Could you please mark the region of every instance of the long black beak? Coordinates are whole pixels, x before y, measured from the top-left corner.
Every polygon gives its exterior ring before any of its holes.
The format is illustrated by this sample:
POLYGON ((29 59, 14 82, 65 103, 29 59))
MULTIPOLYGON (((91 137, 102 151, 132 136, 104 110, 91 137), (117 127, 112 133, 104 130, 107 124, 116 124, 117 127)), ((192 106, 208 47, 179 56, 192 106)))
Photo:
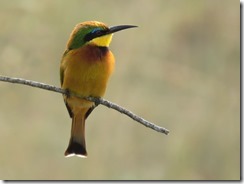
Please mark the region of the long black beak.
POLYGON ((118 25, 120 26, 115 26, 109 27, 109 32, 108 30, 106 34, 111 34, 125 29, 134 28, 139 26, 129 25, 118 25))
POLYGON ((125 29, 134 28, 138 26, 130 25, 118 25, 120 26, 115 26, 111 27, 106 30, 98 30, 94 32, 90 33, 87 34, 84 39, 85 41, 89 41, 95 38, 110 34, 111 34, 125 29))

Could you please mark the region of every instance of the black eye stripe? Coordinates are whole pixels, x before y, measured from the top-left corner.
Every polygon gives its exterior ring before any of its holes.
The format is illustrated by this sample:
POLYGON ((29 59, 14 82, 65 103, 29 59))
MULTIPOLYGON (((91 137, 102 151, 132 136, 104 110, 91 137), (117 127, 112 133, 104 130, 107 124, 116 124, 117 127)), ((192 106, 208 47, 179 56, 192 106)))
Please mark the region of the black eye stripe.
POLYGON ((95 38, 100 36, 105 35, 105 33, 108 31, 98 28, 97 28, 93 30, 84 37, 84 41, 87 42, 95 38))
POLYGON ((95 37, 98 37, 103 35, 108 31, 101 29, 99 29, 97 30, 93 33, 95 37))
POLYGON ((91 33, 89 33, 85 35, 84 40, 86 42, 87 42, 93 39, 93 34, 91 33))

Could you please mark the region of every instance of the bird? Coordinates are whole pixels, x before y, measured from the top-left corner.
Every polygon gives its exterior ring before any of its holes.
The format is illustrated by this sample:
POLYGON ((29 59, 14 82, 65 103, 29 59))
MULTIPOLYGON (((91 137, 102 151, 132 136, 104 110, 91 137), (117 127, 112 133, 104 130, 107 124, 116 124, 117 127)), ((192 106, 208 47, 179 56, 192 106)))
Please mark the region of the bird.
POLYGON ((60 76, 61 88, 68 92, 63 97, 66 106, 71 119, 72 117, 71 134, 68 146, 64 154, 67 157, 76 156, 85 158, 87 157, 87 153, 85 137, 85 121, 90 114, 97 105, 96 103, 68 94, 76 94, 85 97, 93 97, 102 98, 105 93, 109 79, 114 70, 115 58, 109 48, 113 35, 113 33, 123 30, 138 27, 134 25, 122 25, 109 27, 104 23, 97 21, 86 21, 76 25, 71 33, 61 60, 60 67, 60 76))

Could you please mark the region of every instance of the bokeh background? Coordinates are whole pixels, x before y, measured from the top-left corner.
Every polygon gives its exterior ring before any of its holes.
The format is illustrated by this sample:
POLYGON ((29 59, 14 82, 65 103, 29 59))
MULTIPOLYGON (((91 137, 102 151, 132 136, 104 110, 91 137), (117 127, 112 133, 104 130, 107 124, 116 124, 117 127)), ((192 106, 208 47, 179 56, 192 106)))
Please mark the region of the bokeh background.
POLYGON ((235 180, 240 179, 240 10, 239 1, 227 0, 155 0, 91 1, 71 0, 67 1, 31 0, 12 1, 0 0, 0 75, 24 78, 59 86, 59 65, 68 37, 75 24, 88 20, 97 20, 112 25, 127 24, 138 25, 138 29, 132 29, 115 34, 110 48, 116 57, 116 70, 110 81, 105 98, 118 104, 153 122, 170 130, 170 134, 166 136, 145 127, 117 112, 100 105, 87 120, 86 129, 87 146, 89 155, 87 159, 74 158, 65 158, 63 154, 68 144, 70 135, 71 121, 60 94, 26 86, 0 82, 1 95, 0 100, 0 179, 5 179, 85 180, 235 180))

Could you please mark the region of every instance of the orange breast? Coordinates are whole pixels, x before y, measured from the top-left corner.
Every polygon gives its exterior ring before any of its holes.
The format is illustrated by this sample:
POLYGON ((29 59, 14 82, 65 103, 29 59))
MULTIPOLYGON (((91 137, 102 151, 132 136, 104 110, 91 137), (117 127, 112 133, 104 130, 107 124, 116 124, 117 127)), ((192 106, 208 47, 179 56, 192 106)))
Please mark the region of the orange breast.
POLYGON ((67 53, 64 57, 61 63, 61 67, 64 72, 63 82, 62 87, 64 89, 68 89, 71 91, 83 96, 88 96, 101 97, 104 95, 110 75, 112 74, 114 67, 114 57, 111 51, 108 50, 108 48, 100 48, 96 46, 92 45, 87 45, 78 49, 72 50, 67 53))

